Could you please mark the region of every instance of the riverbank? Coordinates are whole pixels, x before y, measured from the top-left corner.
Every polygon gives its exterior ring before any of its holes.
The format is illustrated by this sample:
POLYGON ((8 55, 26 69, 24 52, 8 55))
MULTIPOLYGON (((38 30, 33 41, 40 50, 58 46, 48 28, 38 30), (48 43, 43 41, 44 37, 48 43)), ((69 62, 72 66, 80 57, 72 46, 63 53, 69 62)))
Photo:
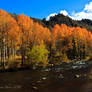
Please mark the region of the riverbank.
POLYGON ((36 67, 34 68, 26 65, 18 68, 10 68, 4 69, 0 69, 0 73, 10 72, 14 72, 28 70, 33 70, 38 71, 36 70, 43 71, 48 71, 46 72, 52 71, 59 72, 70 71, 74 72, 83 70, 83 72, 85 68, 85 70, 91 68, 92 66, 92 61, 82 61, 84 62, 80 61, 75 61, 77 62, 73 62, 67 63, 63 62, 62 64, 58 65, 52 65, 45 67, 36 67))

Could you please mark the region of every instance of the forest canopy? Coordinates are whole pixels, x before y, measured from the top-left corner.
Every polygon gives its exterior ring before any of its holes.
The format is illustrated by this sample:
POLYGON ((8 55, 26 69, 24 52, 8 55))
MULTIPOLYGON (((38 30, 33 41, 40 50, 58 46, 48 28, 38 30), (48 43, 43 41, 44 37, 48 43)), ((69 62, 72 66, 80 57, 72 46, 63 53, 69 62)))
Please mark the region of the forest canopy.
MULTIPOLYGON (((13 63, 20 64, 18 67, 26 65, 34 65, 43 66, 51 64, 59 64, 63 62, 69 62, 72 60, 87 60, 92 58, 92 33, 90 32, 85 28, 68 26, 65 24, 56 24, 51 28, 41 25, 41 23, 35 22, 33 21, 35 20, 23 14, 16 16, 16 17, 11 14, 7 13, 6 11, 0 10, 0 60, 1 68, 6 68, 7 64, 10 68, 13 63)), ((50 22, 51 26, 53 23, 52 21, 52 23, 50 22)), ((14 67, 16 67, 15 65, 14 67)))

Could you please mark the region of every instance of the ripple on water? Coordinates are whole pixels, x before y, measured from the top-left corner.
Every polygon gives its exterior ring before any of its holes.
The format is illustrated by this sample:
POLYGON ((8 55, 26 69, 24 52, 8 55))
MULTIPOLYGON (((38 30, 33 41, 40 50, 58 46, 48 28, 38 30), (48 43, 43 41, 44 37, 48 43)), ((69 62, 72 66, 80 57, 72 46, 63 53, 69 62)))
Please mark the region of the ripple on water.
POLYGON ((10 84, 8 85, 0 86, 0 89, 18 89, 23 87, 20 85, 14 85, 10 84))

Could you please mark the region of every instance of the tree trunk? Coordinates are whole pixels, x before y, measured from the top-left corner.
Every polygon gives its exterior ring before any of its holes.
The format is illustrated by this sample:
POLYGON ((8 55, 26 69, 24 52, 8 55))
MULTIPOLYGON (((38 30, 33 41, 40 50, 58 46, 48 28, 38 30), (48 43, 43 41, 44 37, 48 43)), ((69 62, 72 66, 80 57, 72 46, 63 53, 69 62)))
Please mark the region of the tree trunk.
POLYGON ((16 51, 15 46, 13 49, 13 61, 15 61, 16 51))
POLYGON ((6 63, 5 56, 5 40, 4 33, 2 33, 2 38, 1 51, 1 60, 3 70, 5 67, 5 61, 6 63))
MULTIPOLYGON (((21 53, 21 57, 22 59, 21 66, 25 65, 24 64, 25 58, 25 54, 26 48, 25 50, 26 45, 23 37, 22 36, 22 40, 21 53)), ((23 33, 24 35, 24 32, 23 33)))
POLYGON ((24 65, 25 57, 25 49, 23 45, 21 48, 21 54, 22 60, 21 65, 23 66, 24 65))
POLYGON ((11 48, 7 47, 7 53, 8 61, 9 63, 10 53, 10 49, 11 48))

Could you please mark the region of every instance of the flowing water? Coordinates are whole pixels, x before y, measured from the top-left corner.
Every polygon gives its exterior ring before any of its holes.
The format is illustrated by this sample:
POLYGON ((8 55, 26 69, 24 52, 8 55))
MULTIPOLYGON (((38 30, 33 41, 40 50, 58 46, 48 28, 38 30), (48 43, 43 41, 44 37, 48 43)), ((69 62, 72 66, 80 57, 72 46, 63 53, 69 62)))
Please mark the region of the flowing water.
POLYGON ((88 70, 85 70, 77 71, 73 73, 72 71, 65 71, 64 73, 56 71, 40 71, 24 70, 25 71, 12 72, 0 73, 0 92, 92 92, 92 69, 88 70))

